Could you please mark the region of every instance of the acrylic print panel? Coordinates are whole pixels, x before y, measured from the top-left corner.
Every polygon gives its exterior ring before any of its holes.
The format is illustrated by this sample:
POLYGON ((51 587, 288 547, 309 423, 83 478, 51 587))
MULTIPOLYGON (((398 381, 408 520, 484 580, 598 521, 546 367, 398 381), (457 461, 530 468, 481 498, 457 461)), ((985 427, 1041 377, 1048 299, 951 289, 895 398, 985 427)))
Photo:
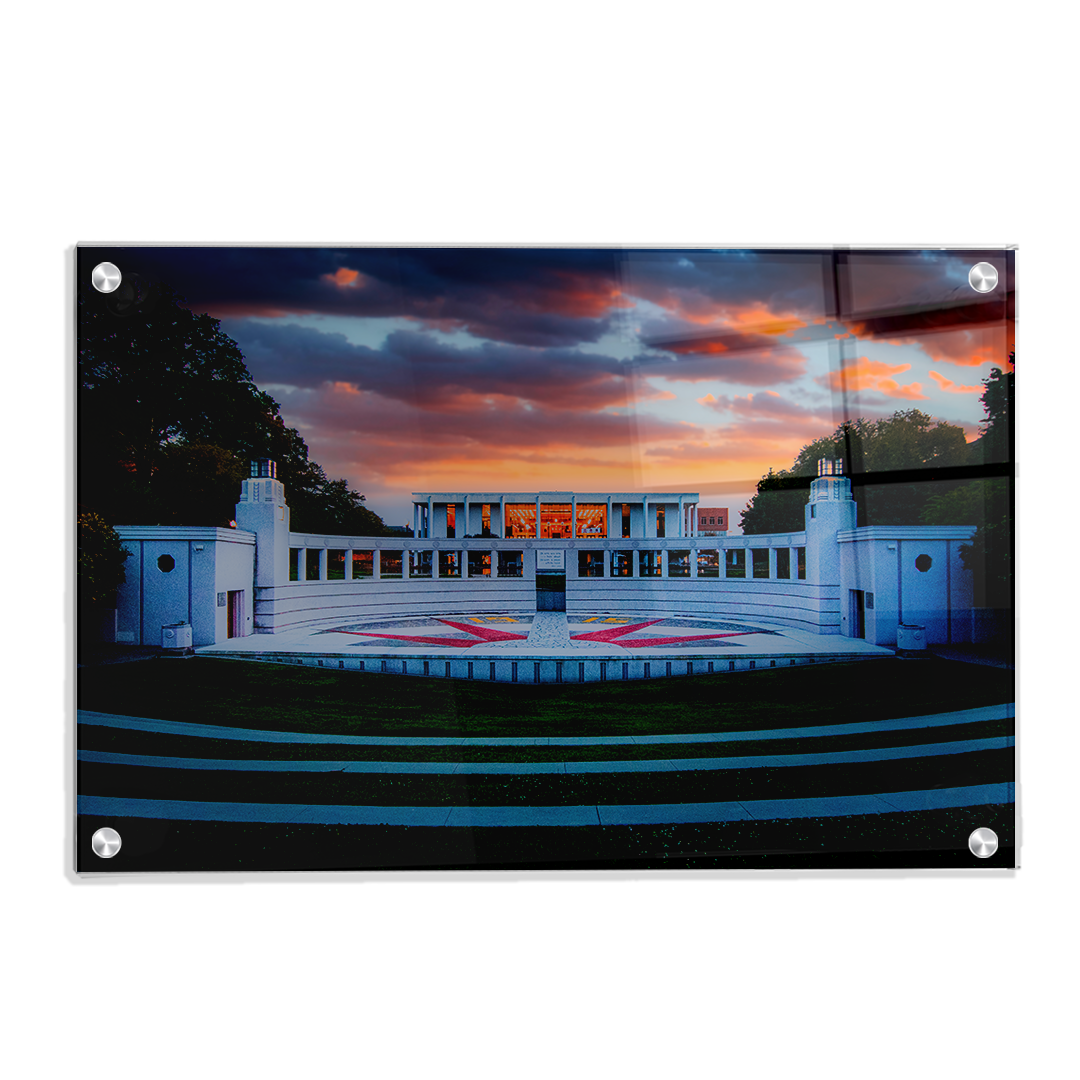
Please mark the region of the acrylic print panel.
POLYGON ((81 872, 431 868, 982 868, 1014 866, 1013 250, 82 247, 77 250, 79 587, 78 591, 77 866, 81 872))

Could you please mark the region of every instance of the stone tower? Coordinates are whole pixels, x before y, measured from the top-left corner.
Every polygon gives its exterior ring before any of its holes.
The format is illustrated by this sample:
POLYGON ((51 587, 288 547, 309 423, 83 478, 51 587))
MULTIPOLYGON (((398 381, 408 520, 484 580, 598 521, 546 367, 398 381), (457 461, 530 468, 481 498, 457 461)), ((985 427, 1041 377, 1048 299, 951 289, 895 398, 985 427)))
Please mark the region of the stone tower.
POLYGON ((236 527, 255 533, 257 537, 255 579, 255 587, 268 587, 289 581, 289 541, 290 529, 289 512, 282 483, 276 479, 276 462, 268 459, 259 459, 251 461, 251 476, 243 481, 241 499, 236 505, 236 527))
POLYGON ((852 496, 850 480, 842 474, 842 461, 838 459, 820 459, 818 463, 818 476, 811 484, 810 497, 805 509, 807 581, 820 585, 840 586, 840 552, 836 537, 838 531, 857 528, 857 508, 852 496))

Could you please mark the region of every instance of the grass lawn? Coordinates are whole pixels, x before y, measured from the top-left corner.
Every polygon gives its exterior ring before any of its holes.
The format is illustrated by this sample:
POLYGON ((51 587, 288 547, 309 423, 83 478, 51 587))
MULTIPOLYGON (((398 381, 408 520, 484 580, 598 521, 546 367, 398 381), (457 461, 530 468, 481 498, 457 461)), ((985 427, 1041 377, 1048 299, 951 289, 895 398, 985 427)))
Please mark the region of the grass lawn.
POLYGON ((197 657, 185 660, 157 659, 79 668, 78 708, 142 717, 266 730, 352 734, 487 736, 654 734, 752 730, 877 720, 994 705, 1014 701, 1014 672, 933 658, 914 660, 888 658, 805 667, 639 681, 537 686, 350 672, 197 657))

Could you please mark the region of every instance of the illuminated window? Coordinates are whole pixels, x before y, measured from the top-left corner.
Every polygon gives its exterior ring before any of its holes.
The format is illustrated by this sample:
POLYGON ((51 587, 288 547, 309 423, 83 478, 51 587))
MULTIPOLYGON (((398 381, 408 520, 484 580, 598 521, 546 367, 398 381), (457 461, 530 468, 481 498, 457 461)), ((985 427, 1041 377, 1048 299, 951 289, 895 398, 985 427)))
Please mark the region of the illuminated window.
POLYGON ((527 503, 523 504, 505 504, 505 537, 534 537, 536 533, 536 507, 534 503, 527 503))
POLYGON ((352 579, 356 579, 369 578, 373 577, 374 570, 373 561, 373 550, 354 550, 352 558, 352 579))
POLYGON ((719 552, 716 550, 699 550, 697 554, 698 564, 697 577, 716 578, 719 576, 719 552))
POLYGON ((491 572, 491 553, 484 551, 468 551, 468 573, 469 577, 479 577, 490 576, 491 572))
POLYGON ((629 577, 633 576, 633 557, 634 553, 631 551, 612 551, 611 574, 614 577, 629 577))
POLYGON ((448 504, 446 509, 447 517, 447 538, 453 538, 456 536, 456 506, 453 504, 448 504))
POLYGON ((461 575, 461 553, 457 551, 439 551, 439 576, 442 578, 459 578, 461 575))
POLYGON ((482 504, 481 517, 482 535, 485 537, 491 537, 491 504, 482 504))
POLYGON ((603 537, 607 535, 607 504, 577 504, 576 536, 580 538, 595 537, 603 537))
POLYGON ((666 537, 665 509, 662 506, 657 508, 656 515, 656 537, 661 538, 666 537))
POLYGON ((571 529, 571 504, 541 504, 540 527, 540 537, 548 539, 570 538, 572 534, 571 529))
POLYGON ((631 536, 631 511, 630 504, 623 503, 622 506, 622 538, 628 538, 631 536))

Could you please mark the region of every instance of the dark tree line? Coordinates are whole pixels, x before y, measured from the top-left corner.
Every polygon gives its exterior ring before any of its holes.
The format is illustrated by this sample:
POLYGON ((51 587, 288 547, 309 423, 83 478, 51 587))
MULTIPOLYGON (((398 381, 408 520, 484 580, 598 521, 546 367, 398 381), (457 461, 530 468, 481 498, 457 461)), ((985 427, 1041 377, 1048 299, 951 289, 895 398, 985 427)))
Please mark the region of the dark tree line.
POLYGON ((221 331, 218 320, 187 310, 172 291, 162 288, 152 309, 120 317, 93 296, 80 298, 78 367, 79 385, 79 509, 95 513, 112 524, 228 525, 252 458, 274 458, 291 511, 292 528, 298 531, 384 536, 385 526, 344 479, 331 480, 309 454, 308 447, 297 431, 284 425, 277 401, 254 385, 238 344, 221 331))
POLYGON ((791 468, 770 473, 759 482, 756 494, 742 513, 743 533, 754 534, 802 530, 804 526, 804 507, 821 458, 841 459, 845 474, 851 477, 858 525, 909 525, 918 523, 928 498, 933 492, 942 490, 938 480, 932 483, 908 476, 911 470, 938 470, 967 464, 970 451, 962 427, 938 421, 916 409, 899 411, 891 417, 873 421, 860 418, 841 424, 832 435, 816 440, 802 449, 791 468), (874 483, 874 474, 888 482, 874 483))
POLYGON ((965 567, 973 571, 976 606, 1005 610, 1013 605, 1013 507, 1012 466, 1014 459, 1014 372, 994 368, 985 380, 981 399, 985 414, 980 437, 968 445, 961 427, 934 420, 919 410, 904 410, 876 422, 860 418, 840 425, 832 434, 803 447, 791 468, 768 474, 759 481, 756 494, 742 513, 742 528, 746 534, 799 531, 804 527, 804 508, 819 458, 840 458, 852 482, 858 525, 976 525, 972 541, 959 549, 965 567))

